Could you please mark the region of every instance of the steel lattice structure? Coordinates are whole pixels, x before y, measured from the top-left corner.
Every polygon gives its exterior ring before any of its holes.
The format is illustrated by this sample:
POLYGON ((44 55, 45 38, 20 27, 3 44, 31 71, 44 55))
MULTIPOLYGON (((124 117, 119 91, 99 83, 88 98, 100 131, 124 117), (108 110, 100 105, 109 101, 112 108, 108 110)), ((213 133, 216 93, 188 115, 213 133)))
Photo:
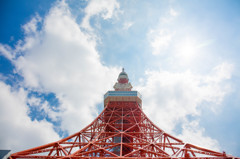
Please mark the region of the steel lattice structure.
MULTIPOLYGON (((15 153, 11 155, 10 159, 21 158, 63 158, 67 159, 88 158, 156 158, 200 158, 234 158, 233 156, 199 147, 192 144, 186 143, 179 139, 165 132, 156 126, 143 112, 141 106, 141 101, 139 97, 134 98, 134 91, 122 92, 118 90, 120 92, 114 91, 108 93, 105 99, 105 108, 93 122, 79 132, 74 134, 59 141, 48 144, 27 150, 15 153), (128 94, 119 96, 122 93, 128 94)), ((119 89, 118 85, 114 85, 115 90, 119 89)), ((129 84, 127 87, 131 89, 129 84)))

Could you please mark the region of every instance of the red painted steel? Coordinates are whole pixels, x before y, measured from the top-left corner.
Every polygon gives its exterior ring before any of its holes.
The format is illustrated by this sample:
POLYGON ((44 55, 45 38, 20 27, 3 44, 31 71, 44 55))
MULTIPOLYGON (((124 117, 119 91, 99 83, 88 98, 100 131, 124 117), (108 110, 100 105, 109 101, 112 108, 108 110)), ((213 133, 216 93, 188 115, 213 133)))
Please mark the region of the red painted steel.
POLYGON ((144 159, 149 158, 163 158, 167 159, 174 158, 202 158, 200 159, 209 158, 232 158, 234 157, 223 153, 217 152, 203 148, 187 143, 185 143, 181 140, 176 138, 160 129, 146 116, 137 102, 131 101, 132 102, 124 101, 110 101, 97 118, 90 124, 79 132, 74 134, 59 141, 48 144, 27 150, 15 153, 10 156, 11 159, 20 158, 58 158, 71 159, 84 158, 140 158, 144 159))

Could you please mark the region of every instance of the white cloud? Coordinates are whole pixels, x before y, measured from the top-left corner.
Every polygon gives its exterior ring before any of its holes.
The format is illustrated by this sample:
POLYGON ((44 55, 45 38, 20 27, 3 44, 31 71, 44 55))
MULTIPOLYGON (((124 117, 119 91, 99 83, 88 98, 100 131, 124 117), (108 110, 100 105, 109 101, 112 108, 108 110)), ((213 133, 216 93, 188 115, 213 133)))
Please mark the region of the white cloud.
MULTIPOLYGON (((201 103, 206 102, 213 103, 209 109, 216 110, 222 101, 225 96, 231 89, 226 80, 230 78, 234 67, 230 64, 224 63, 213 69, 212 73, 205 75, 194 74, 190 71, 183 72, 179 73, 175 73, 166 71, 146 71, 146 82, 136 88, 142 93, 143 97, 143 109, 150 118, 161 128, 170 134, 174 132, 176 125, 186 122, 186 116, 192 116, 197 117, 201 115, 201 103)), ((198 135, 203 134, 200 131, 198 135)), ((192 136, 193 139, 198 136, 192 136)), ((183 135, 188 134, 184 133, 183 135)))
POLYGON ((30 99, 29 97, 27 101, 30 106, 39 106, 41 102, 41 99, 39 98, 34 97, 30 97, 30 99))
POLYGON ((165 15, 161 16, 160 21, 162 24, 169 24, 173 22, 178 16, 180 13, 175 10, 176 9, 170 8, 166 13, 165 15))
POLYGON ((175 32, 168 30, 170 29, 165 29, 159 28, 158 29, 152 30, 149 31, 148 36, 150 43, 151 46, 153 50, 152 53, 154 55, 164 55, 171 44, 173 38, 175 34, 175 32))
MULTIPOLYGON (((0 134, 1 147, 5 149, 20 150, 48 143, 58 139, 58 135, 53 129, 53 125, 45 120, 39 121, 31 121, 29 117, 26 102, 31 106, 35 106, 42 110, 53 120, 61 119, 61 129, 67 131, 71 134, 81 130, 85 126, 89 124, 97 115, 97 110, 96 105, 103 102, 103 96, 106 91, 113 88, 112 87, 121 68, 107 67, 102 64, 98 53, 96 50, 96 42, 95 35, 82 32, 69 10, 68 5, 63 1, 57 3, 49 12, 44 19, 35 16, 29 23, 24 25, 25 32, 25 36, 23 40, 19 41, 15 48, 11 48, 6 45, 1 45, 0 50, 2 54, 12 61, 16 68, 15 72, 23 76, 24 79, 22 85, 25 88, 30 91, 32 90, 43 93, 47 93, 51 92, 55 94, 59 101, 59 106, 60 112, 52 111, 48 102, 45 102, 37 98, 32 98, 28 99, 24 91, 15 92, 11 92, 9 87, 1 83, 1 111, 1 126, 4 130, 0 134), (43 25, 40 30, 36 28, 40 21, 43 25)), ((88 13, 90 17, 103 11, 102 15, 105 19, 111 17, 113 13, 111 10, 112 5, 116 7, 115 1, 111 1, 109 6, 104 6, 108 3, 103 3, 98 12, 88 13)))
POLYGON ((152 49, 152 54, 155 55, 164 55, 169 52, 169 50, 173 49, 176 41, 176 37, 178 33, 178 29, 174 27, 171 27, 176 24, 174 24, 175 20, 179 13, 177 12, 172 8, 170 8, 167 13, 166 15, 162 16, 161 17, 157 25, 156 25, 150 29, 149 30, 147 34, 149 43, 152 49))
MULTIPOLYGON (((50 111, 48 104, 43 104, 41 108, 53 118, 60 117, 62 122, 61 126, 63 130, 67 130, 70 134, 80 130, 92 121, 96 115, 96 105, 102 102, 104 92, 111 88, 115 81, 118 73, 118 69, 104 66, 100 61, 100 57, 96 49, 96 43, 95 38, 88 34, 81 31, 79 26, 71 14, 66 3, 61 2, 51 9, 49 13, 43 21, 43 29, 38 31, 33 29, 31 34, 26 35, 25 39, 33 39, 34 42, 24 41, 23 47, 27 45, 29 46, 25 51, 23 56, 18 57, 14 62, 18 72, 24 77, 24 86, 31 90, 46 92, 53 92, 59 100, 61 112, 57 113, 50 111)), ((34 28, 32 21, 30 27, 34 28)))
POLYGON ((175 10, 172 8, 170 8, 169 14, 174 17, 178 16, 179 13, 175 10))
POLYGON ((42 19, 38 14, 36 16, 31 19, 31 21, 21 27, 23 28, 25 34, 32 34, 33 33, 34 34, 38 29, 37 30, 38 24, 39 23, 43 20, 42 19))
POLYGON ((10 60, 11 60, 16 56, 13 54, 13 50, 7 45, 4 45, 0 43, 0 53, 4 56, 10 60))
POLYGON ((43 99, 32 96, 33 97, 28 98, 27 101, 28 105, 31 107, 35 107, 39 113, 40 112, 43 111, 45 116, 47 116, 53 121, 58 121, 59 119, 59 113, 56 111, 59 111, 59 109, 55 107, 50 105, 48 102, 43 99))
POLYGON ((58 134, 53 130, 53 125, 46 121, 45 120, 41 121, 32 121, 28 116, 28 107, 26 104, 27 97, 27 93, 22 89, 16 90, 12 90, 12 88, 4 83, 0 81, 0 125, 1 129, 0 138, 0 149, 10 149, 14 151, 17 151, 37 146, 58 140, 59 138, 58 134))
POLYGON ((199 123, 196 119, 195 121, 189 122, 184 123, 182 127, 183 129, 182 133, 179 136, 178 134, 178 138, 179 138, 188 143, 194 144, 202 147, 212 149, 210 150, 220 151, 220 146, 217 140, 213 139, 209 137, 204 134, 205 133, 205 129, 199 126, 199 123))
POLYGON ((204 67, 207 68, 214 66, 212 64, 216 65, 216 58, 213 51, 211 50, 211 46, 214 42, 214 39, 206 38, 208 36, 203 36, 199 31, 193 32, 195 31, 186 26, 179 27, 179 23, 176 18, 175 20, 171 18, 171 22, 164 22, 160 20, 157 25, 149 29, 147 33, 148 40, 151 51, 152 54, 159 57, 165 57, 161 59, 162 63, 166 61, 162 59, 167 59, 166 65, 170 68, 178 68, 182 69, 183 68, 198 69, 202 67, 202 63, 204 63, 204 67))
POLYGON ((125 22, 123 25, 123 29, 126 30, 127 30, 135 23, 131 22, 125 22))
POLYGON ((88 5, 85 9, 85 12, 86 14, 82 22, 82 24, 81 26, 85 28, 90 30, 92 29, 90 25, 90 19, 92 16, 99 15, 104 19, 110 19, 116 12, 120 7, 119 3, 115 0, 100 0, 102 1, 96 0, 91 0, 88 5))

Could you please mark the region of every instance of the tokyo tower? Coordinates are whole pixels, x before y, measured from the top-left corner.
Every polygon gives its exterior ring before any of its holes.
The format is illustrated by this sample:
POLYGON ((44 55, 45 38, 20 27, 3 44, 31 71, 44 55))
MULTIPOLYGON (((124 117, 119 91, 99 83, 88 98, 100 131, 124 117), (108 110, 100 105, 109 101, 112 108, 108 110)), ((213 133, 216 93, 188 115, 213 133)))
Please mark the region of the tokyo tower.
POLYGON ((68 159, 91 158, 129 158, 127 159, 136 158, 144 159, 157 158, 171 159, 180 158, 193 158, 197 159, 216 158, 238 158, 233 156, 229 155, 224 152, 218 152, 197 146, 189 143, 185 143, 181 140, 165 132, 154 124, 144 113, 142 110, 142 102, 140 93, 137 91, 132 91, 132 86, 129 82, 128 76, 124 70, 118 75, 118 80, 114 86, 115 91, 108 91, 104 96, 104 109, 94 121, 80 131, 72 135, 58 141, 30 149, 15 153, 10 156, 10 159, 21 158, 59 158, 68 159))

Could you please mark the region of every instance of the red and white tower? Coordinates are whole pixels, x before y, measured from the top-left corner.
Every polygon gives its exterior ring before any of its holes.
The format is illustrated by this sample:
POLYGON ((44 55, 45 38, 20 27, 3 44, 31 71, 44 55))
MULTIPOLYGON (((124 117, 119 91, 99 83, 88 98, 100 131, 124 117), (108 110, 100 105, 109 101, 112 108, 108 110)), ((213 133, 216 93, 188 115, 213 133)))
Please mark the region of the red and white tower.
POLYGON ((236 158, 223 152, 222 153, 199 147, 189 143, 185 143, 181 140, 165 132, 159 128, 146 116, 142 110, 142 102, 140 93, 136 91, 132 91, 132 86, 129 82, 128 76, 123 69, 118 78, 118 82, 114 86, 115 91, 108 91, 104 96, 104 109, 95 120, 82 130, 70 136, 58 141, 34 148, 27 150, 15 153, 10 156, 11 159, 20 158, 64 158, 68 159, 87 158, 143 158, 141 159, 150 158, 163 158, 167 159, 178 158, 202 158, 200 159, 209 158, 236 158))

